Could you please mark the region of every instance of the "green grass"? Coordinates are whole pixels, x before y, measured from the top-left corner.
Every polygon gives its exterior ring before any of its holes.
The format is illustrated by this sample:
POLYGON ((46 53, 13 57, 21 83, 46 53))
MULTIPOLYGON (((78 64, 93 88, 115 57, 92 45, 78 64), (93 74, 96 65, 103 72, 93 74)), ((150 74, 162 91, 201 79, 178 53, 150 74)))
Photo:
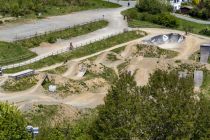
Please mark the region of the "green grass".
POLYGON ((46 71, 47 73, 54 74, 61 74, 65 73, 68 69, 66 65, 62 66, 61 66, 51 70, 46 71))
POLYGON ((90 71, 87 71, 85 76, 85 80, 93 79, 96 78, 100 78, 98 77, 102 78, 111 84, 117 79, 117 75, 113 69, 111 68, 107 68, 109 67, 104 66, 104 68, 103 72, 99 73, 97 73, 97 74, 90 71))
POLYGON ((16 92, 19 91, 23 91, 32 87, 35 85, 37 85, 35 84, 39 81, 34 77, 36 76, 31 76, 33 77, 27 77, 17 80, 11 79, 5 82, 3 86, 2 84, 2 88, 6 91, 16 92))
POLYGON ((115 61, 119 60, 116 55, 112 54, 108 54, 107 57, 107 59, 111 61, 115 61))
POLYGON ((51 125, 51 122, 50 122, 52 118, 56 115, 59 110, 59 106, 57 105, 39 105, 37 106, 33 109, 25 113, 24 112, 24 116, 28 121, 31 125, 42 127, 51 125))
POLYGON ((105 8, 116 8, 120 7, 120 5, 113 3, 100 0, 88 0, 86 4, 81 6, 73 6, 71 5, 58 7, 48 6, 46 9, 46 13, 43 15, 46 16, 59 15, 66 14, 79 11, 94 9, 105 8))
POLYGON ((150 22, 137 20, 135 19, 131 20, 128 22, 128 24, 129 26, 135 28, 163 28, 163 26, 155 24, 150 22))
POLYGON ((15 62, 19 62, 33 57, 37 55, 36 54, 30 51, 24 47, 20 45, 13 43, 0 42, 0 65, 10 64, 15 62))
POLYGON ((204 72, 204 80, 202 85, 201 88, 203 92, 210 95, 210 71, 206 70, 204 72))
POLYGON ((24 40, 19 41, 12 43, 0 42, 0 65, 5 65, 20 62, 26 60, 27 60, 36 56, 36 54, 30 51, 29 48, 36 47, 40 45, 40 43, 45 42, 51 42, 51 41, 55 42, 57 38, 66 39, 82 35, 92 32, 107 26, 108 24, 108 22, 103 20, 99 21, 98 21, 90 23, 80 26, 76 26, 73 28, 66 29, 62 31, 53 32, 48 34, 39 36, 24 40))
POLYGON ((81 57, 85 56, 98 52, 116 45, 130 41, 144 36, 138 34, 134 31, 130 31, 132 32, 126 32, 109 38, 101 41, 98 41, 94 43, 81 47, 71 52, 69 52, 53 56, 46 58, 34 63, 24 66, 16 68, 10 69, 8 69, 4 72, 8 73, 12 73, 28 69, 36 69, 62 62, 66 60, 70 60, 72 59, 81 57))
POLYGON ((127 61, 117 66, 117 68, 119 72, 119 73, 123 72, 124 69, 128 66, 129 62, 127 61))
POLYGON ((123 52, 126 46, 122 46, 122 47, 117 48, 111 51, 114 52, 118 54, 122 52, 122 50, 123 52))
MULTIPOLYGON (((31 6, 27 2, 25 6, 25 11, 20 14, 24 14, 25 15, 21 15, 21 19, 19 18, 18 17, 18 22, 21 22, 22 20, 29 19, 40 18, 44 18, 48 16, 54 16, 68 14, 74 12, 82 11, 87 10, 103 8, 117 8, 121 6, 119 5, 114 3, 108 2, 101 0, 85 0, 77 2, 79 1, 77 0, 70 0, 70 3, 66 3, 61 5, 57 3, 58 4, 47 4, 40 7, 41 8, 43 9, 39 10, 41 9, 30 9, 29 6, 31 6), (42 15, 40 17, 36 14, 38 13, 42 13, 42 15), (29 11, 31 12, 28 12, 29 11)), ((13 12, 12 11, 10 7, 9 9, 6 16, 10 16, 16 12, 14 9, 13 12)), ((32 5, 36 5, 33 1, 32 5)), ((16 9, 17 11, 17 12, 21 9, 16 9)), ((11 2, 6 4, 10 4, 11 6, 11 2)), ((34 7, 32 8, 36 8, 38 7, 34 7)), ((7 6, 6 8, 8 8, 7 6)), ((0 13, 1 16, 1 12, 0 13)), ((1 8, 0 10, 1 11, 1 8)))
POLYGON ((156 46, 148 45, 138 45, 137 47, 139 51, 139 52, 143 52, 144 53, 144 57, 160 58, 161 56, 165 56, 165 58, 173 58, 177 56, 178 54, 179 53, 174 51, 168 50, 167 50, 160 48, 156 46))
MULTIPOLYGON (((129 26, 132 27, 150 28, 168 28, 157 24, 155 24, 147 21, 143 21, 138 17, 141 17, 142 13, 138 12, 139 11, 135 8, 133 8, 122 12, 122 14, 127 16, 130 17, 128 21, 129 26)), ((192 30, 191 32, 196 34, 200 34, 199 32, 204 29, 209 28, 210 28, 210 25, 208 25, 200 24, 188 21, 182 19, 176 18, 179 25, 177 26, 179 27, 173 28, 172 29, 180 30, 184 31, 186 28, 187 27, 191 29, 192 30)))

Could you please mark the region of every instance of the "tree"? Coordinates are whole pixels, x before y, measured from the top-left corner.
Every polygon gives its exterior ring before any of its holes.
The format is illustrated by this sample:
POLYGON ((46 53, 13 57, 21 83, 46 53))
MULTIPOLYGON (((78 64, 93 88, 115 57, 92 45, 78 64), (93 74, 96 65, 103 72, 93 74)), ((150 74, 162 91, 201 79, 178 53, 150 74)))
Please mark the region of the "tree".
POLYGON ((143 88, 142 89, 139 103, 142 108, 140 109, 139 114, 142 127, 141 128, 143 132, 145 137, 151 139, 206 139, 209 134, 210 126, 208 119, 210 115, 210 107, 206 98, 201 94, 195 94, 193 91, 193 78, 189 77, 185 79, 179 79, 176 71, 169 72, 165 71, 158 70, 152 75, 148 86, 143 88))
POLYGON ((99 110, 99 116, 95 123, 95 128, 93 128, 94 132, 95 139, 119 139, 123 138, 126 139, 130 139, 135 136, 136 127, 133 121, 135 121, 135 118, 134 118, 137 113, 135 102, 137 102, 135 96, 136 90, 137 92, 136 82, 134 82, 134 77, 129 75, 130 74, 122 74, 120 79, 116 81, 116 82, 112 87, 107 96, 105 100, 105 106, 102 106, 99 110))
POLYGON ((133 76, 126 74, 121 75, 119 80, 113 85, 105 101, 105 105, 99 109, 99 115, 94 128, 94 138, 97 139, 131 139, 136 137, 139 139, 155 139, 159 140, 166 139, 210 139, 210 123, 209 125, 210 109, 209 100, 205 98, 202 94, 195 94, 193 91, 193 79, 191 76, 182 79, 178 78, 177 70, 169 72, 165 71, 157 70, 151 77, 147 86, 141 87, 137 87, 133 80, 133 76))
POLYGON ((202 0, 193 0, 193 2, 195 5, 199 5, 201 1, 202 0))
POLYGON ((23 140, 29 139, 31 138, 29 134, 26 130, 26 121, 23 117, 19 110, 15 107, 6 103, 0 103, 0 139, 5 140, 23 140))

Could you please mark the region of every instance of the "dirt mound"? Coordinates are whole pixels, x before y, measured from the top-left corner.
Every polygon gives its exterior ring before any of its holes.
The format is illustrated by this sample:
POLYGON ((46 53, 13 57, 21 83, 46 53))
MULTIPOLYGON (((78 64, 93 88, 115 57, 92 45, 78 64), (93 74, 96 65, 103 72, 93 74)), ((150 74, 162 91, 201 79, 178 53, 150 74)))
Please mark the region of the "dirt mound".
POLYGON ((77 119, 79 115, 79 111, 75 108, 71 106, 63 104, 61 104, 60 106, 59 104, 59 108, 58 111, 54 117, 53 115, 52 121, 53 121, 52 125, 55 125, 63 122, 67 120, 69 121, 67 122, 70 122, 77 119))
POLYGON ((199 50, 201 44, 207 43, 209 41, 204 39, 203 39, 195 37, 196 36, 188 35, 185 40, 179 47, 179 49, 180 55, 175 58, 176 59, 187 59, 194 53, 199 50))
POLYGON ((97 57, 95 61, 94 62, 95 64, 99 64, 104 62, 106 60, 107 56, 110 52, 105 52, 103 53, 97 57))
POLYGON ((85 83, 89 89, 89 91, 93 92, 97 92, 95 91, 100 92, 104 92, 108 89, 105 88, 109 86, 108 85, 107 81, 102 78, 95 78, 93 79, 92 79, 85 81, 85 83))
POLYGON ((71 61, 67 63, 68 70, 62 75, 65 77, 66 77, 70 78, 76 75, 79 70, 79 62, 73 61, 71 61))
MULTIPOLYGON (((31 104, 30 107, 32 108, 28 108, 28 110, 23 111, 26 118, 27 119, 30 121, 31 121, 31 118, 37 118, 44 117, 42 121, 47 124, 51 126, 53 126, 61 124, 65 122, 66 121, 70 122, 77 119, 79 117, 80 113, 77 109, 69 105, 62 104, 52 105, 35 104, 31 104)), ((38 121, 37 123, 39 123, 38 121)))
POLYGON ((125 51, 122 51, 120 55, 124 58, 126 58, 126 59, 130 57, 138 51, 136 45, 135 47, 132 43, 131 45, 126 46, 124 50, 125 51))

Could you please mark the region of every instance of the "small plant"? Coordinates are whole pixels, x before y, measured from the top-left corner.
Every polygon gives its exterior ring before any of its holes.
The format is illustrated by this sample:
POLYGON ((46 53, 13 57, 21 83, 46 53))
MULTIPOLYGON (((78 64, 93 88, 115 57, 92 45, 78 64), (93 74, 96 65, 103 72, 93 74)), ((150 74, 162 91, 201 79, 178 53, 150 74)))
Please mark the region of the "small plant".
POLYGON ((51 36, 51 37, 48 38, 48 43, 54 43, 58 40, 57 39, 51 36))

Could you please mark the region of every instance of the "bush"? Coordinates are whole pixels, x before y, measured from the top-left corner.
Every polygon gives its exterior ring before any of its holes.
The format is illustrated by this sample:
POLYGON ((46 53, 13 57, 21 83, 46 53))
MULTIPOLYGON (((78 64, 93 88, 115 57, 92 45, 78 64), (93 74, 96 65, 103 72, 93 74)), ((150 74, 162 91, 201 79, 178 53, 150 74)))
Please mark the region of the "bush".
POLYGON ((205 35, 210 36, 210 29, 206 28, 202 30, 198 33, 205 35))
POLYGON ((166 27, 174 28, 178 26, 178 22, 176 18, 168 13, 164 13, 155 15, 150 14, 146 12, 141 14, 140 14, 139 18, 141 19, 139 20, 151 22, 156 24, 165 26, 166 27))
POLYGON ((190 16, 198 18, 205 20, 207 20, 209 17, 209 10, 205 8, 201 9, 201 10, 197 8, 193 8, 195 9, 192 9, 189 13, 190 16))
POLYGON ((164 1, 165 2, 158 0, 139 0, 139 5, 138 3, 137 7, 140 12, 147 12, 153 14, 161 13, 164 12, 171 11, 172 9, 170 5, 164 1))
POLYGON ((140 20, 146 21, 153 22, 157 20, 157 15, 152 15, 148 13, 142 13, 140 17, 140 20))
POLYGON ((178 24, 177 19, 173 16, 167 13, 163 13, 163 14, 158 15, 158 18, 154 18, 154 21, 153 22, 157 24, 162 25, 166 27, 174 28, 178 26, 178 24))
POLYGON ((48 39, 48 43, 54 43, 58 40, 54 37, 49 37, 48 39))
POLYGON ((26 130, 27 123, 26 121, 19 110, 16 107, 6 103, 0 103, 0 138, 2 140, 29 140, 31 136, 30 135, 26 130))

